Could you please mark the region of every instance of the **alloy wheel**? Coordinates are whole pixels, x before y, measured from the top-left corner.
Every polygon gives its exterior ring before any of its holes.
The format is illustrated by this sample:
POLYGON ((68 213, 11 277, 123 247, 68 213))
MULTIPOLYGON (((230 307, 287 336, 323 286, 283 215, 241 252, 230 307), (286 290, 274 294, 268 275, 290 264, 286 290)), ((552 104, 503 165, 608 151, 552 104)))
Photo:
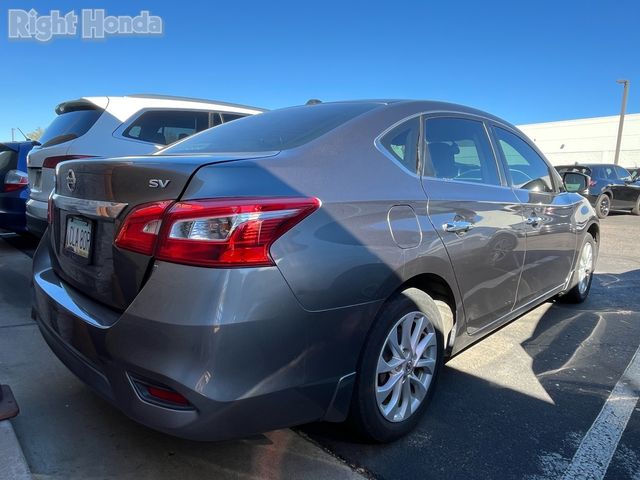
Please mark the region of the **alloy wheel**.
POLYGON ((593 247, 590 242, 585 243, 580 256, 578 271, 578 276, 579 280, 578 287, 580 294, 583 295, 587 291, 593 268, 593 247))
POLYGON ((599 207, 602 216, 606 216, 609 214, 610 210, 610 200, 608 196, 604 195, 600 202, 599 207))
POLYGON ((389 333, 380 353, 376 373, 375 394, 378 407, 384 418, 392 422, 400 422, 405 420, 415 413, 427 395, 437 365, 438 355, 436 331, 431 321, 422 312, 416 311, 404 315, 394 326, 389 333))

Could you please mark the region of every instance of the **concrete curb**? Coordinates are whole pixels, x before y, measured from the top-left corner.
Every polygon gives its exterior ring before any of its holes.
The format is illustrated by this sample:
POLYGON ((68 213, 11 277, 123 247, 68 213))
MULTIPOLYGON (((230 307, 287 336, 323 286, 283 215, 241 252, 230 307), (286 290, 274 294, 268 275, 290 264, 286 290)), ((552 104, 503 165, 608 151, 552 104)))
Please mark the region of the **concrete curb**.
POLYGON ((0 479, 23 480, 32 480, 32 476, 10 420, 0 421, 0 479))

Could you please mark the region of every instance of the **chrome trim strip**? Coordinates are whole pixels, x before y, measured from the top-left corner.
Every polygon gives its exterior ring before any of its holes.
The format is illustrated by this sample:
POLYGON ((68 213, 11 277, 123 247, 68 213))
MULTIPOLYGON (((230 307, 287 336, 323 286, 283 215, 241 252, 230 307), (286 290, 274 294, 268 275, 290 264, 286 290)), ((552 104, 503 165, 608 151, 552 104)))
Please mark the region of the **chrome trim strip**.
POLYGON ((115 219, 128 205, 127 203, 82 199, 64 196, 57 194, 53 194, 52 198, 54 205, 58 208, 69 212, 91 216, 115 219))

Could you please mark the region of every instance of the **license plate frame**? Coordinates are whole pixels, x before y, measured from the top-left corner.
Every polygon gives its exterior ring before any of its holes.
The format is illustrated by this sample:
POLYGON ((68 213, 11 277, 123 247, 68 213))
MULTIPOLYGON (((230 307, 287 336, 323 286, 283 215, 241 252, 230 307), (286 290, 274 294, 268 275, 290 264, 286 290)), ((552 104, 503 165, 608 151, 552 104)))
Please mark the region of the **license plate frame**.
POLYGON ((63 247, 64 251, 73 258, 85 263, 89 263, 92 255, 92 249, 94 226, 91 220, 81 216, 69 215, 65 221, 65 233, 63 247))

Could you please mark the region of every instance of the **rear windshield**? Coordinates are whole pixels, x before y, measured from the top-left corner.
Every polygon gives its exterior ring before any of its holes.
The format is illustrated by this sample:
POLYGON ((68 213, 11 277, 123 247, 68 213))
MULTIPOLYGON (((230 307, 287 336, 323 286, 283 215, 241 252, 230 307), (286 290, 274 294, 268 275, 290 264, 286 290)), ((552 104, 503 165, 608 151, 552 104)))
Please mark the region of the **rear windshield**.
POLYGON ((4 173, 8 170, 16 168, 17 164, 17 152, 16 152, 5 145, 0 144, 0 179, 2 178, 4 173))
POLYGON ((40 139, 42 146, 46 147, 62 143, 79 137, 85 134, 95 123, 103 112, 103 110, 91 108, 87 107, 66 112, 57 116, 45 131, 40 139))
POLYGON ((224 124, 196 135, 163 150, 159 154, 178 154, 224 152, 259 152, 287 150, 308 143, 344 123, 378 106, 374 103, 353 103, 349 104, 321 104, 280 109, 240 119, 233 122, 224 124))

